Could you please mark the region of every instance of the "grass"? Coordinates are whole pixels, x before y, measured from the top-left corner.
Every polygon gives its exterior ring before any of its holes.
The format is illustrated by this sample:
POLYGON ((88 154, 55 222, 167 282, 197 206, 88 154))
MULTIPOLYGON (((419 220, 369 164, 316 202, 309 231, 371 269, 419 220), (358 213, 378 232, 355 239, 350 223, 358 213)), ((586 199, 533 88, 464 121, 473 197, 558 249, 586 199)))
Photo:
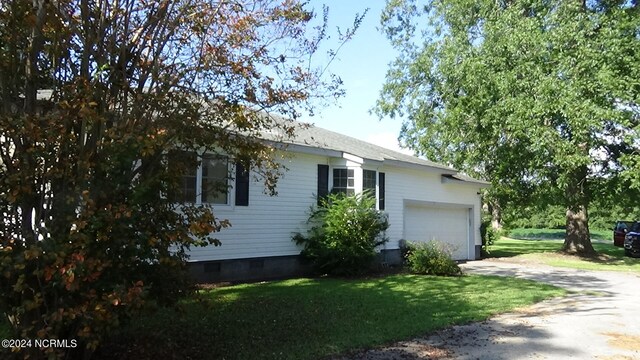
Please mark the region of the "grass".
POLYGON ((526 233, 526 239, 516 239, 503 237, 490 247, 489 257, 512 257, 528 261, 541 263, 552 266, 589 270, 640 272, 640 259, 626 257, 622 248, 613 246, 612 241, 604 242, 593 242, 594 249, 598 252, 598 256, 594 258, 581 258, 560 253, 563 243, 562 238, 550 239, 550 234, 554 234, 556 230, 535 229, 541 236, 537 239, 530 236, 536 232, 517 231, 510 236, 521 236, 526 233))
MULTIPOLYGON (((542 239, 557 240, 564 239, 565 235, 565 229, 541 229, 519 228, 509 230, 509 237, 516 239, 534 239, 538 240, 542 239)), ((595 230, 591 229, 590 233, 592 240, 606 241, 607 240, 612 241, 612 230, 595 230)))
POLYGON ((228 359, 315 359, 342 352, 376 346, 425 334, 450 325, 486 319, 494 314, 510 311, 550 297, 561 296, 566 291, 551 286, 519 279, 481 276, 445 277, 418 276, 402 274, 380 278, 355 280, 333 279, 300 279, 257 284, 247 284, 202 291, 197 298, 182 303, 178 310, 166 309, 152 316, 143 317, 124 329, 102 349, 101 358, 151 359, 155 358, 228 359))

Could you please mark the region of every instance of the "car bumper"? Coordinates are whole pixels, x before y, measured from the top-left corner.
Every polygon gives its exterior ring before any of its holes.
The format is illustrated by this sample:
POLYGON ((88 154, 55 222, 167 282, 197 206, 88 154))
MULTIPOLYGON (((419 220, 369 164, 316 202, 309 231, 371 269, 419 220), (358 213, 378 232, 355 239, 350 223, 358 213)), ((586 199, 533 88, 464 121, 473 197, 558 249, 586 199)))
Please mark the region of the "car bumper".
POLYGON ((625 243, 624 246, 625 252, 630 255, 640 257, 640 244, 637 240, 636 242, 629 244, 631 243, 625 243))

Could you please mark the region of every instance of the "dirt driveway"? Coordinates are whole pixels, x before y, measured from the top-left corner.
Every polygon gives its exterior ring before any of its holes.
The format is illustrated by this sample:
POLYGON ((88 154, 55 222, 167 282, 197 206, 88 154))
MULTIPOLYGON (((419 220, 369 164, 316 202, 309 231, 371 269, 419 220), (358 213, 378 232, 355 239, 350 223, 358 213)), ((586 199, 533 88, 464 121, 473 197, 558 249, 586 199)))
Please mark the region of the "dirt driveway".
POLYGON ((517 312, 497 316, 486 321, 445 329, 428 337, 401 342, 388 347, 353 354, 345 359, 379 360, 386 359, 542 359, 589 359, 612 360, 640 359, 640 277, 634 274, 577 270, 492 260, 470 262, 461 266, 466 273, 506 276, 512 276, 544 282, 568 289, 572 292, 569 296, 542 302, 517 312))

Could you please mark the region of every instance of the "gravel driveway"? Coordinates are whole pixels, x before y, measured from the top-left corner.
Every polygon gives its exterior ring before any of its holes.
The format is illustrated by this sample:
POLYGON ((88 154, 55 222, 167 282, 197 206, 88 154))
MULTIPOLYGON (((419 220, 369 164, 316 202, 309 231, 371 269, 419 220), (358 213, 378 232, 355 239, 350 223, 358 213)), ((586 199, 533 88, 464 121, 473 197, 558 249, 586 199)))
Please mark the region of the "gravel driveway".
POLYGON ((565 288, 572 292, 569 296, 542 302, 517 312, 496 316, 486 321, 448 328, 426 337, 397 343, 391 346, 350 355, 342 359, 380 360, 385 359, 588 359, 615 360, 640 359, 640 277, 636 274, 565 269, 538 265, 505 262, 497 260, 472 261, 461 266, 466 273, 490 275, 511 276, 539 281, 565 288))

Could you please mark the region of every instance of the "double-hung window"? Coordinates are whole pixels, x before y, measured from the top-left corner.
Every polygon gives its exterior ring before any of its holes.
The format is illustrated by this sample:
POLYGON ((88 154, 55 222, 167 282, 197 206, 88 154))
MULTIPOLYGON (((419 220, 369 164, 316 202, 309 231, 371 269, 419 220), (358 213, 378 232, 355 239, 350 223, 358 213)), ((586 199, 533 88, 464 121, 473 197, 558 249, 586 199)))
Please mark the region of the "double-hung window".
POLYGON ((220 156, 205 155, 202 157, 201 172, 201 203, 222 204, 228 204, 228 158, 220 156))
POLYGON ((322 203, 321 199, 329 193, 340 193, 348 195, 352 195, 361 191, 368 194, 377 200, 377 209, 381 210, 385 210, 385 173, 374 170, 370 170, 349 168, 335 168, 331 169, 329 165, 322 164, 318 164, 317 181, 317 187, 318 205, 322 203), (356 178, 358 182, 356 187, 356 178), (331 189, 328 185, 332 185, 331 189))
POLYGON ((175 202, 190 203, 203 203, 223 205, 229 204, 229 171, 228 158, 223 156, 211 155, 205 155, 198 157, 194 152, 175 152, 173 166, 181 166, 185 171, 182 177, 180 185, 173 197, 175 202))
POLYGON ((376 171, 372 170, 363 170, 363 193, 367 195, 375 198, 376 196, 376 171))
POLYGON ((333 184, 332 193, 342 193, 348 195, 355 195, 355 173, 354 169, 338 168, 333 168, 333 184))
POLYGON ((187 167, 183 176, 182 177, 180 187, 177 193, 174 197, 176 202, 189 203, 196 203, 197 183, 197 167, 193 166, 188 166, 192 163, 196 164, 196 154, 185 152, 181 154, 187 159, 182 159, 189 164, 185 164, 187 167))

